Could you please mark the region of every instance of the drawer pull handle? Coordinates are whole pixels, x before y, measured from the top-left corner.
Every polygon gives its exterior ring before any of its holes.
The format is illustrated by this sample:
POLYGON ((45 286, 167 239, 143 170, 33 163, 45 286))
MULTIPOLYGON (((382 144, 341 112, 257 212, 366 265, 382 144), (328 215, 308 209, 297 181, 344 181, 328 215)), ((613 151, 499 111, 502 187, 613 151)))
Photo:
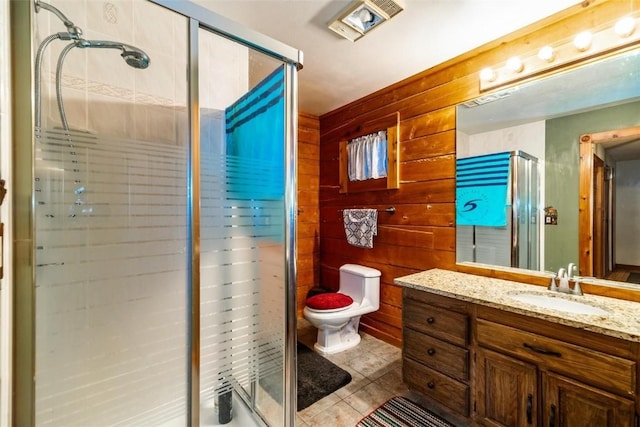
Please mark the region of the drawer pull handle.
POLYGON ((533 402, 533 398, 532 394, 529 394, 527 398, 526 413, 527 422, 528 424, 532 424, 532 412, 533 402))
POLYGON ((549 423, 549 427, 555 427, 556 408, 556 406, 555 405, 551 405, 550 410, 549 423))
POLYGON ((430 317, 426 319, 427 323, 429 324, 433 324, 435 322, 435 318, 434 317, 430 317))
POLYGON ((428 355, 433 356, 436 352, 437 351, 433 348, 429 348, 427 351, 428 355))
POLYGON ((427 387, 430 389, 436 388, 435 387, 435 383, 432 381, 431 381, 427 383, 427 387))
POLYGON ((528 349, 534 352, 546 355, 558 357, 561 357, 561 353, 555 351, 533 346, 527 343, 524 343, 523 346, 528 349))

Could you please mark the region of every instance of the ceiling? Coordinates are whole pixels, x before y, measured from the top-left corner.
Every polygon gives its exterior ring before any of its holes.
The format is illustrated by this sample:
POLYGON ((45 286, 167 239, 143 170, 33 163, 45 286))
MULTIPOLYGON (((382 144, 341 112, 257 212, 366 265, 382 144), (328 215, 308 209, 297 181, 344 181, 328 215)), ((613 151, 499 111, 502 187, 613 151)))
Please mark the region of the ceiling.
POLYGON ((321 115, 484 44, 580 2, 573 0, 397 0, 404 10, 354 43, 327 29, 327 24, 352 1, 307 0, 194 0, 198 3, 223 16, 304 52, 304 67, 299 74, 299 110, 310 114, 321 115))

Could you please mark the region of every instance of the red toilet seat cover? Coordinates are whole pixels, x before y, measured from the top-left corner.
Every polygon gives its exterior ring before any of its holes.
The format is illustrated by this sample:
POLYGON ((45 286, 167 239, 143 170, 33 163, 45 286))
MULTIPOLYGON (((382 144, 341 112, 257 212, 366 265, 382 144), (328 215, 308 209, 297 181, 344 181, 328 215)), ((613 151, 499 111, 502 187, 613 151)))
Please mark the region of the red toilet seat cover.
POLYGON ((322 310, 337 309, 347 307, 353 303, 353 299, 349 296, 345 294, 339 293, 331 292, 329 293, 324 293, 313 296, 306 300, 306 305, 310 308, 317 310, 322 310))

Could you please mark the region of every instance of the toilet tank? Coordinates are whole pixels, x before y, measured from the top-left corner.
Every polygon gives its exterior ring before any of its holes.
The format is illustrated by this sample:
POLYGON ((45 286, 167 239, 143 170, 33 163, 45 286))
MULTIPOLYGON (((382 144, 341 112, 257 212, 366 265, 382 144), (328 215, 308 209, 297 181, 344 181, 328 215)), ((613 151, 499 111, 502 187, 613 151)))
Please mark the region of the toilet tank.
POLYGON ((362 304, 370 304, 377 307, 379 306, 379 292, 381 271, 369 267, 353 264, 346 264, 340 267, 340 292, 351 296, 355 302, 362 304))

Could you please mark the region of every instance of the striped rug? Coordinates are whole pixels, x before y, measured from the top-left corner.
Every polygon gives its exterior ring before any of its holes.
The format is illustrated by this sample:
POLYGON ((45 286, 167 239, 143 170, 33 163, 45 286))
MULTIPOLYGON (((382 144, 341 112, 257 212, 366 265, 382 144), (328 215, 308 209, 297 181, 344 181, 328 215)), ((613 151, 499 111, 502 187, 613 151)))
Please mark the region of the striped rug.
POLYGON ((435 414, 421 407, 409 400, 403 397, 398 396, 389 400, 359 422, 356 427, 455 427, 454 425, 446 421, 435 414))

